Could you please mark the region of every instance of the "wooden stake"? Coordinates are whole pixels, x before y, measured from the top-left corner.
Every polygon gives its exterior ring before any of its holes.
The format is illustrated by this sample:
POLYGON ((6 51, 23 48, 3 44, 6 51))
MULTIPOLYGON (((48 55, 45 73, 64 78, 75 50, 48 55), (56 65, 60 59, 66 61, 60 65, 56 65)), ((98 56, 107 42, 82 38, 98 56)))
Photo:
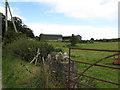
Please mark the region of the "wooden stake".
POLYGON ((45 80, 45 85, 47 89, 48 87, 48 76, 47 69, 46 65, 44 61, 44 57, 42 57, 44 70, 45 80))
POLYGON ((36 66, 38 59, 38 57, 40 54, 39 50, 40 51, 38 47, 37 54, 30 63, 30 64, 34 62, 34 60, 36 60, 35 63, 36 66))

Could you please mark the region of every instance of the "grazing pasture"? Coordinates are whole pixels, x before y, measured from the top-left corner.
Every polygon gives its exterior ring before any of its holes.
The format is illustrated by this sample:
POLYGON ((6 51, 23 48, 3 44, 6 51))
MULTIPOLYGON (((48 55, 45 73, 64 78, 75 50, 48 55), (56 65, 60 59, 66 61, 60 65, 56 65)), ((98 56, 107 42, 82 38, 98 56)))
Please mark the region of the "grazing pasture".
MULTIPOLYGON (((93 51, 77 50, 72 50, 71 53, 72 58, 71 56, 71 58, 72 60, 88 62, 89 63, 94 63, 94 62, 107 56, 110 55, 114 54, 116 52, 107 52, 93 51)), ((93 77, 99 78, 104 80, 108 80, 109 81, 118 83, 118 77, 119 71, 116 69, 105 68, 103 67, 94 66, 88 70, 85 74, 85 75, 89 75, 93 77)), ((81 48, 96 49, 103 49, 114 50, 118 50, 118 42, 93 42, 95 43, 90 43, 84 44, 80 43, 76 45, 77 48, 81 48)), ((84 77, 83 77, 78 81, 95 87, 102 88, 116 88, 119 86, 111 84, 108 83, 95 80, 84 77)), ((68 47, 66 46, 71 43, 59 42, 50 42, 48 43, 54 46, 54 47, 63 49, 63 51, 68 53, 69 51, 68 47)), ((115 67, 120 67, 119 65, 114 65, 112 64, 114 60, 114 57, 110 57, 112 58, 105 59, 97 64, 104 65, 115 67)), ((77 64, 78 70, 78 72, 82 72, 85 68, 89 66, 90 65, 82 64, 77 64)))
MULTIPOLYGON (((61 84, 55 79, 54 75, 50 74, 48 76, 48 86, 45 86, 46 82, 44 72, 43 65, 42 63, 38 63, 38 66, 32 65, 34 64, 28 64, 30 63, 20 58, 10 54, 13 54, 11 53, 5 53, 5 51, 3 51, 2 66, 3 73, 2 75, 2 79, 3 87, 6 88, 65 88, 66 86, 62 84, 61 84), (28 68, 29 70, 26 69, 28 68)), ((92 51, 76 50, 72 50, 71 53, 71 58, 72 60, 88 62, 88 63, 92 63, 100 59, 109 55, 113 54, 115 52, 106 52, 92 51)), ((100 67, 94 66, 91 68, 86 72, 85 71, 85 75, 89 75, 93 77, 99 78, 105 80, 118 83, 118 72, 120 71, 113 69, 100 67)), ((76 45, 77 48, 81 48, 98 49, 103 49, 114 50, 118 50, 118 42, 109 42, 105 43, 101 42, 95 42, 93 43, 85 43, 87 44, 80 43, 76 45)), ((118 86, 95 80, 87 78, 88 77, 81 77, 81 79, 78 79, 78 82, 80 82, 84 84, 86 84, 99 88, 117 88, 118 86)), ((69 51, 69 47, 68 47, 70 43, 66 42, 48 42, 48 44, 59 50, 62 49, 63 51, 68 53, 69 51)), ((120 67, 119 65, 114 65, 112 64, 114 59, 114 57, 111 57, 99 63, 98 64, 110 66, 116 67, 120 67)), ((89 66, 90 65, 82 64, 77 64, 78 71, 79 73, 83 71, 85 68, 89 66)), ((78 86, 78 88, 82 88, 82 86, 78 86)), ((30 61, 32 60, 31 58, 30 61)), ((9 48, 8 50, 10 50, 9 48)))

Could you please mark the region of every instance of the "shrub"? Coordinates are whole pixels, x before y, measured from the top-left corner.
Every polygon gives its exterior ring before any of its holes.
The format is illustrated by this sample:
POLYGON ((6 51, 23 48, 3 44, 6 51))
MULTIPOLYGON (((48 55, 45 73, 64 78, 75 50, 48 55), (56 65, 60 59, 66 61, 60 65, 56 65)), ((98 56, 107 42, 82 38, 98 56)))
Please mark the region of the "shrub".
POLYGON ((4 36, 3 43, 3 45, 6 45, 12 43, 14 41, 24 37, 25 38, 26 37, 25 34, 24 34, 20 32, 16 33, 16 32, 12 30, 8 30, 8 32, 7 30, 4 36))
POLYGON ((27 39, 23 38, 25 39, 20 39, 16 41, 15 41, 7 46, 6 45, 5 51, 6 49, 7 53, 9 53, 14 56, 21 58, 21 59, 26 61, 30 61, 36 56, 38 48, 40 49, 40 57, 39 58, 43 57, 46 58, 46 56, 54 50, 54 48, 50 45, 49 45, 45 42, 38 42, 31 39, 27 39))
POLYGON ((54 52, 62 52, 64 51, 60 48, 56 48, 55 50, 54 48, 54 52))
POLYGON ((94 41, 92 40, 90 40, 89 43, 94 43, 94 41))
POLYGON ((80 40, 79 43, 88 43, 88 41, 86 40, 80 40))

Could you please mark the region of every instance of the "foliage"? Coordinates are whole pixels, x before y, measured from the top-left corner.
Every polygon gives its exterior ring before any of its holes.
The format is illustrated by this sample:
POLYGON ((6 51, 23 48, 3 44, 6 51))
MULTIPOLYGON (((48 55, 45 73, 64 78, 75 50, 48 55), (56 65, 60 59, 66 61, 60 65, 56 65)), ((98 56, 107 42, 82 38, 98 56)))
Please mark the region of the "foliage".
POLYGON ((94 40, 94 38, 89 39, 92 40, 94 40))
POLYGON ((48 54, 54 50, 54 48, 50 45, 49 45, 45 42, 38 42, 31 39, 27 39, 23 38, 24 39, 20 39, 16 41, 14 41, 14 42, 10 44, 5 48, 7 52, 13 55, 13 56, 21 58, 21 59, 26 61, 30 61, 36 56, 38 48, 40 49, 40 59, 42 57, 46 58, 48 54))
POLYGON ((34 39, 37 41, 40 41, 38 36, 37 35, 34 39))
POLYGON ((94 40, 90 40, 89 43, 94 43, 94 40))
MULTIPOLYGON (((33 31, 24 24, 23 25, 22 19, 21 19, 18 17, 14 17, 10 20, 8 20, 8 26, 9 30, 14 30, 13 24, 11 20, 13 19, 14 21, 18 32, 20 32, 26 35, 27 37, 34 38, 34 36, 33 31)), ((6 31, 5 30, 5 17, 2 13, 2 38, 6 37, 5 36, 6 31)))
POLYGON ((80 40, 79 43, 94 43, 94 41, 92 40, 80 40))
POLYGON ((78 36, 75 36, 73 33, 71 39, 70 37, 71 46, 75 46, 79 41, 80 40, 76 37, 78 36))
POLYGON ((56 48, 55 50, 54 48, 54 52, 62 52, 64 51, 60 48, 56 48))
POLYGON ((45 82, 46 82, 43 66, 44 68, 43 64, 40 64, 40 65, 36 67, 35 65, 31 64, 28 63, 22 60, 15 57, 7 56, 6 55, 3 59, 2 65, 3 69, 2 67, 3 71, 2 72, 2 88, 21 88, 19 89, 26 88, 62 88, 60 87, 64 88, 63 87, 58 81, 57 82, 55 76, 51 74, 47 74, 49 82, 48 81, 48 85, 47 87, 45 82), (29 70, 29 71, 25 69, 27 68, 25 68, 26 66, 29 70))
POLYGON ((88 43, 88 40, 80 40, 79 43, 88 43))
POLYGON ((18 32, 18 33, 13 30, 8 29, 10 30, 6 31, 5 36, 4 34, 3 45, 6 45, 12 43, 12 42, 21 38, 26 37, 26 35, 20 32, 18 32))
POLYGON ((120 38, 115 38, 111 39, 97 39, 94 41, 101 42, 120 42, 120 38))
POLYGON ((20 59, 13 57, 7 56, 3 58, 2 67, 3 67, 2 70, 3 68, 2 73, 2 87, 5 88, 45 88, 45 80, 43 72, 43 68, 42 65, 38 67, 37 67, 34 65, 28 63, 24 61, 23 61, 20 59), (25 65, 30 71, 30 72, 26 70, 25 65))

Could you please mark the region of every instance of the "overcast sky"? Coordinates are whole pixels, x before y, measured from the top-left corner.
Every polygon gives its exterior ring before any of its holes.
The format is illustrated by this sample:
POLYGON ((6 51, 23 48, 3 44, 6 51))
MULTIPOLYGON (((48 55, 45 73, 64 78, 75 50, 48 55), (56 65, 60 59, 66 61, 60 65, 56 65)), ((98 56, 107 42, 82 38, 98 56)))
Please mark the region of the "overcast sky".
MULTIPOLYGON (((35 36, 39 36, 41 33, 48 34, 61 34, 65 36, 66 35, 68 36, 72 34, 78 35, 78 34, 82 36, 82 38, 86 40, 92 38, 98 39, 109 38, 118 38, 118 1, 120 0, 8 0, 13 14, 13 16, 17 16, 20 17, 27 26, 32 29, 35 36)), ((0 12, 4 13, 5 12, 4 7, 4 1, 6 0, 0 0, 0 12)))

